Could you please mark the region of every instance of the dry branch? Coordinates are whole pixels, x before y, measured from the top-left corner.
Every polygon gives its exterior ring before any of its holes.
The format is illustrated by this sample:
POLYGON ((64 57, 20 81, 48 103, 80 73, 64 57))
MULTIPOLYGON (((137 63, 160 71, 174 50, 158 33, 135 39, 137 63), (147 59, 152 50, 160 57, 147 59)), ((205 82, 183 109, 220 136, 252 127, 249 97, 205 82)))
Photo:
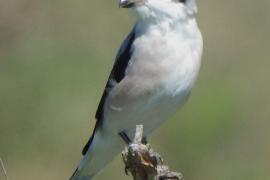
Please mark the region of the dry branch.
POLYGON ((1 170, 3 173, 6 180, 9 180, 6 169, 4 165, 4 163, 2 159, 0 157, 0 164, 1 170))
POLYGON ((171 172, 168 167, 169 166, 163 165, 163 160, 161 156, 151 148, 149 144, 144 144, 142 143, 143 135, 143 127, 142 125, 138 125, 137 127, 136 125, 136 131, 135 136, 133 142, 129 143, 125 148, 122 153, 123 160, 125 165, 125 170, 126 174, 131 173, 133 177, 134 180, 173 180, 171 179, 179 180, 182 178, 182 174, 177 172, 171 172))

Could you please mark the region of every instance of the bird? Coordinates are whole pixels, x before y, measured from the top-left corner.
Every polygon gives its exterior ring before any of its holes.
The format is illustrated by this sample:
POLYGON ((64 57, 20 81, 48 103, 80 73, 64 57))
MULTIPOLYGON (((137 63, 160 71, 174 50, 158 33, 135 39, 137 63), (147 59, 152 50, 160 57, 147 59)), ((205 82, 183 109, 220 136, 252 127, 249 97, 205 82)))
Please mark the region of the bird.
POLYGON ((136 125, 140 124, 144 126, 144 136, 146 137, 159 127, 165 121, 174 115, 185 103, 189 97, 198 75, 200 68, 203 49, 203 39, 196 20, 197 9, 196 0, 119 0, 119 6, 122 8, 127 8, 136 16, 136 21, 131 31, 122 44, 119 49, 112 69, 95 115, 96 123, 92 135, 82 151, 83 157, 70 179, 71 180, 89 180, 94 179, 115 156, 120 153, 125 144, 121 136, 129 138, 134 136, 136 125))

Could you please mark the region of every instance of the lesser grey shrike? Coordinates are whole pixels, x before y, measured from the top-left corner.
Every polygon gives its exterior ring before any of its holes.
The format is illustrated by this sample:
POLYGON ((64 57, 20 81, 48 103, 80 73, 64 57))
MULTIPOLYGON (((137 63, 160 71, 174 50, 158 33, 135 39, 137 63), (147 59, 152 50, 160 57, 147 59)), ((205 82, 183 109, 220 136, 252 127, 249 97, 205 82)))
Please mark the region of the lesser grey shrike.
POLYGON ((121 46, 118 53, 96 113, 96 124, 92 136, 86 145, 83 150, 83 158, 70 180, 91 180, 96 175, 118 154, 119 154, 125 145, 119 134, 132 138, 136 125, 140 124, 144 125, 144 132, 146 136, 161 125, 164 121, 171 117, 185 103, 189 96, 199 71, 203 46, 202 36, 196 22, 195 16, 197 9, 195 0, 120 0, 119 6, 125 8, 130 8, 138 18, 132 30, 121 46))

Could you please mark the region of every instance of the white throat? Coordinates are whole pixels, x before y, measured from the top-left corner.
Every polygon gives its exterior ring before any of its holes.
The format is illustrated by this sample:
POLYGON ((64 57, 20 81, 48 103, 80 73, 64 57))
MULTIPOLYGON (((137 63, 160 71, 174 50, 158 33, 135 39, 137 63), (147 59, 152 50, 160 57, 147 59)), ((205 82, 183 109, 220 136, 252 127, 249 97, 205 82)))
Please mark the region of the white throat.
POLYGON ((133 11, 138 18, 141 19, 150 19, 153 21, 158 21, 164 19, 169 19, 177 21, 180 20, 184 20, 190 17, 190 16, 194 16, 197 12, 197 8, 195 0, 189 0, 184 4, 177 2, 176 2, 169 0, 148 0, 144 2, 144 3, 133 8, 133 11))

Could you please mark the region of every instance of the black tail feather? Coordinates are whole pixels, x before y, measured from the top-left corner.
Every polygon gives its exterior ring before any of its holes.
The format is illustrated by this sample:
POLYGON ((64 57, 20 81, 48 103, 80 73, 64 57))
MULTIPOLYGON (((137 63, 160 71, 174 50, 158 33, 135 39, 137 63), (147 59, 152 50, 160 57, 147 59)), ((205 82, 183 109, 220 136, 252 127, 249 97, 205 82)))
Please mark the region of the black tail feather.
POLYGON ((78 171, 78 168, 76 168, 76 169, 73 173, 69 180, 73 180, 72 179, 78 171))
POLYGON ((94 132, 92 135, 85 146, 84 147, 82 151, 82 155, 85 155, 87 152, 92 142, 94 137, 94 132))

